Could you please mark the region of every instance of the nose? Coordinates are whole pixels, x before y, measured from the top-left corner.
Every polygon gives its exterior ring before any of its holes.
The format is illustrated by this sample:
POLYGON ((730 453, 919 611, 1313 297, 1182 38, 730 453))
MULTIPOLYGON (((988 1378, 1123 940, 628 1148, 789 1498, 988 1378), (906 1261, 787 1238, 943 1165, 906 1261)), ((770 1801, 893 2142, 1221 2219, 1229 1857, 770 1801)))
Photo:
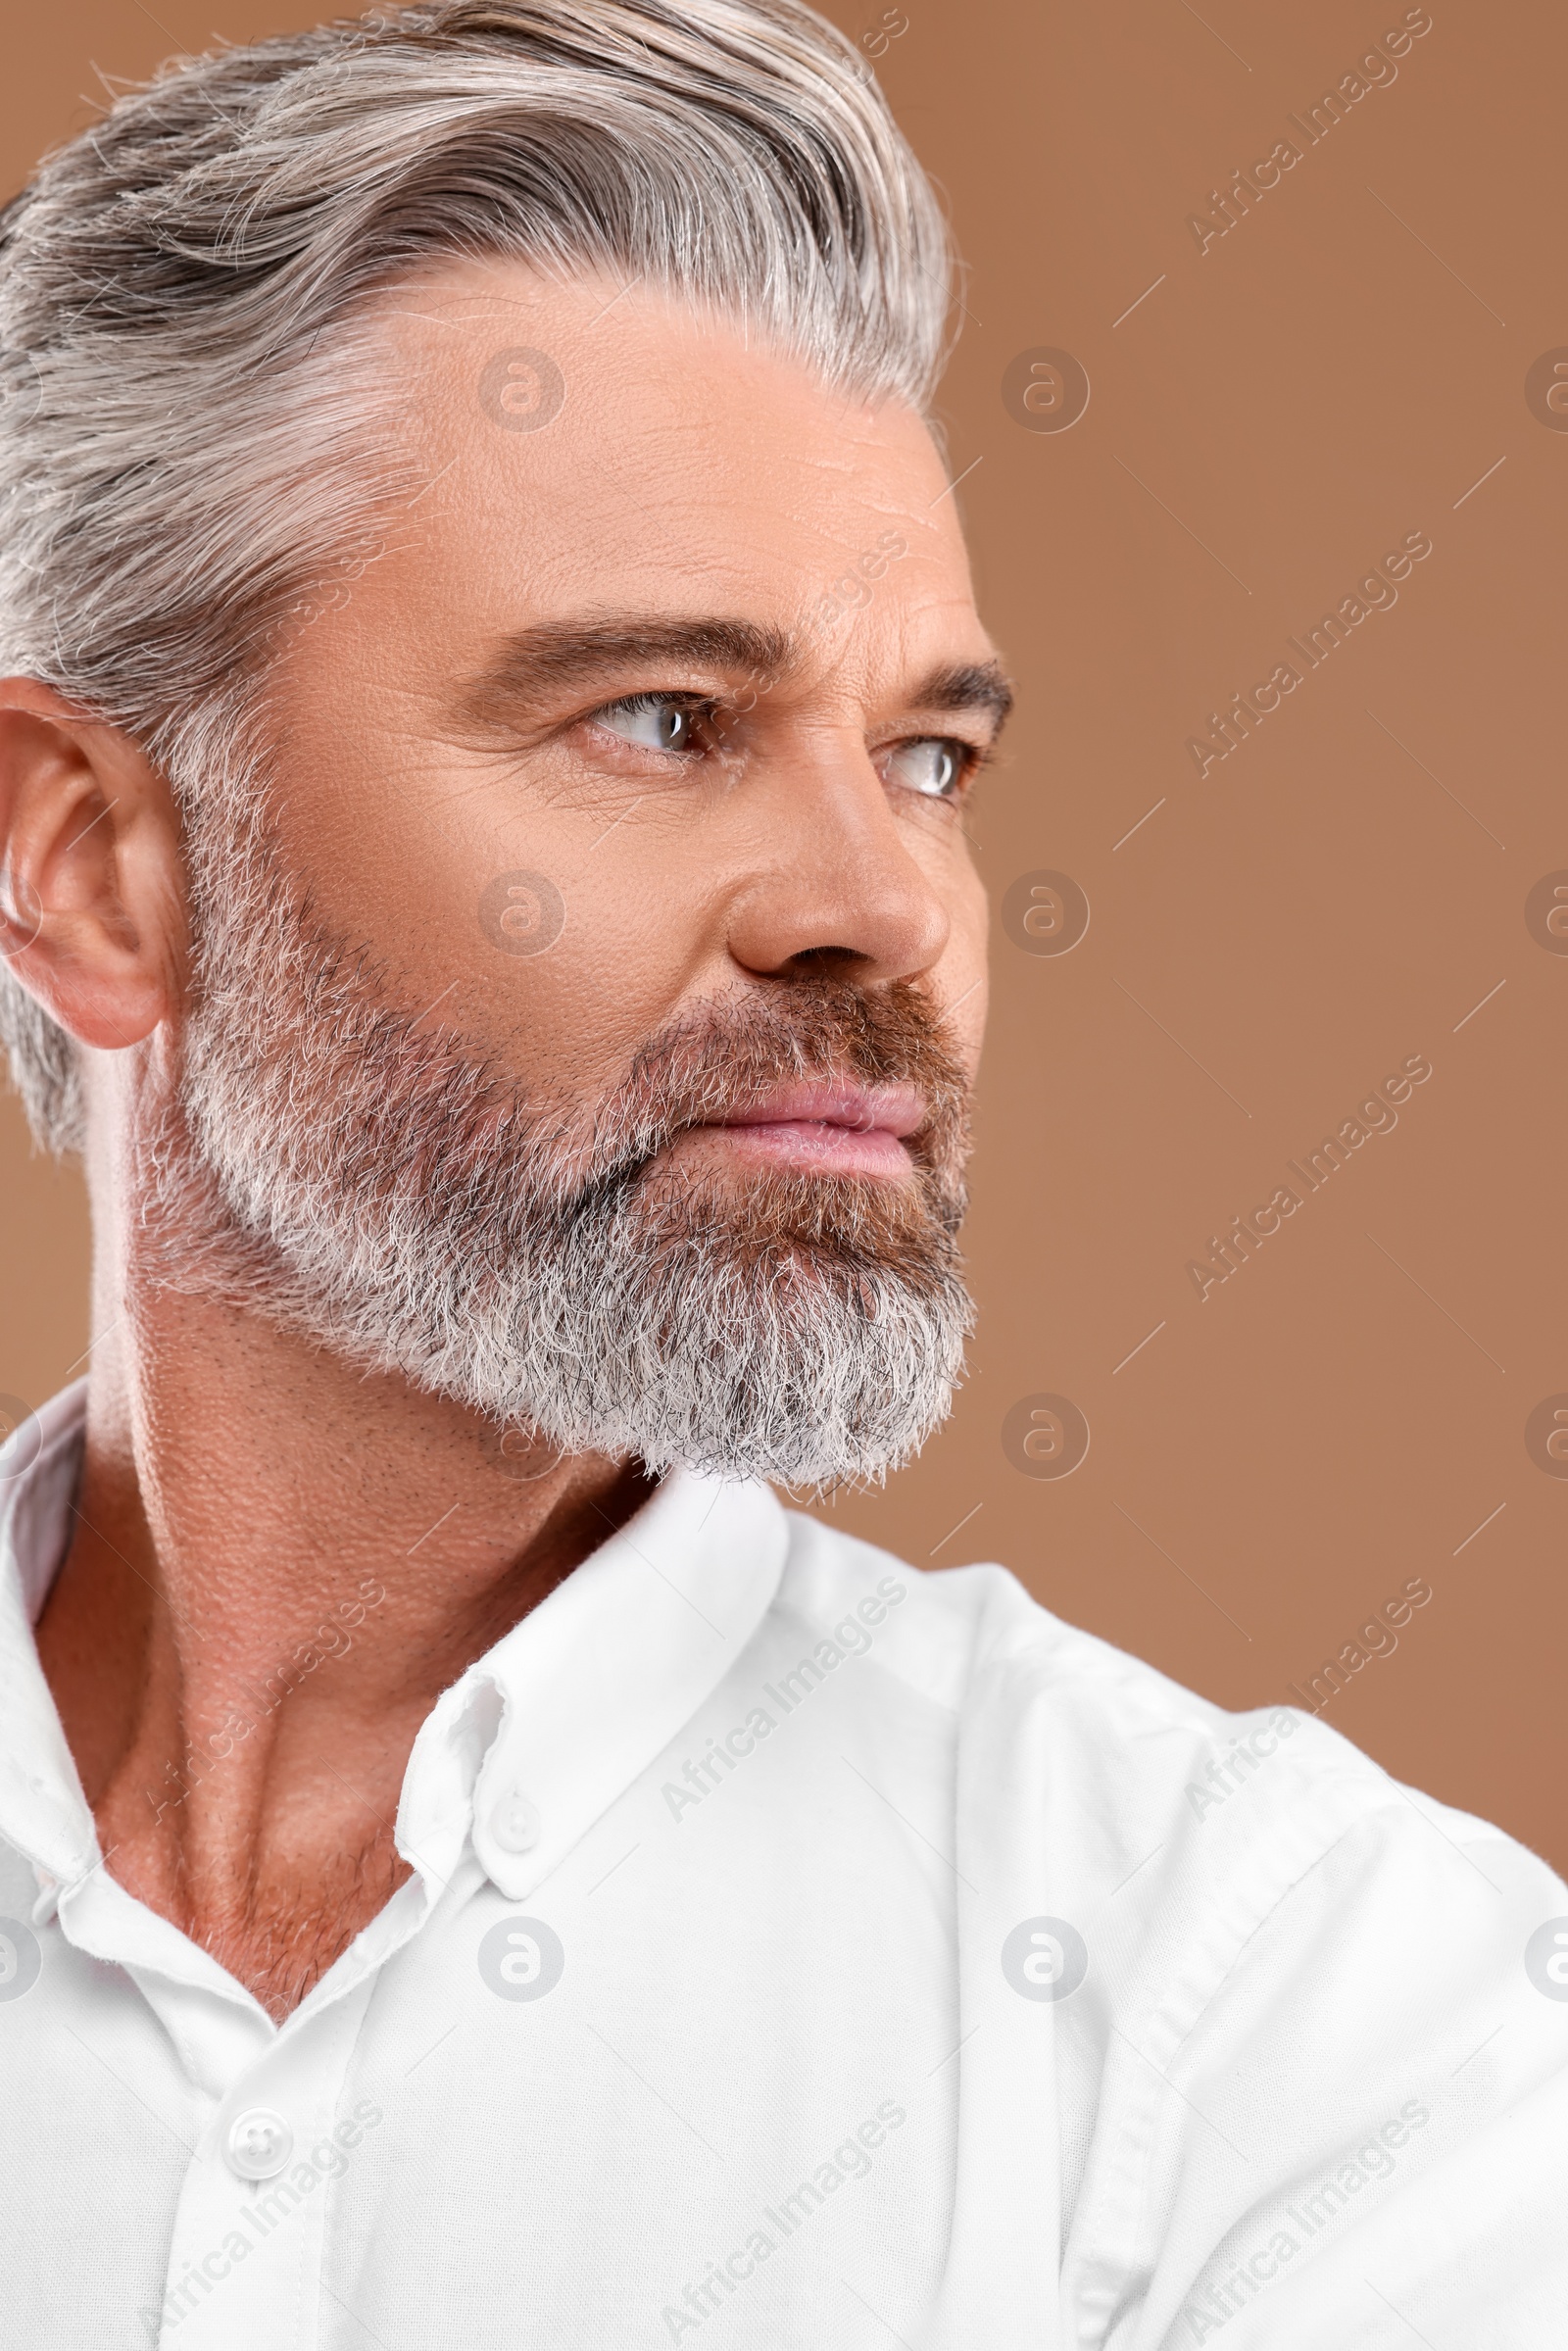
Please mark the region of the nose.
POLYGON ((889 793, 858 737, 816 748, 809 761, 792 762, 770 776, 754 809, 761 830, 757 870, 731 902, 729 948, 734 959, 753 974, 788 978, 833 968, 863 983, 917 977, 937 964, 950 939, 954 916, 939 882, 944 860, 934 860, 930 872, 913 853, 909 826, 894 811, 889 793))

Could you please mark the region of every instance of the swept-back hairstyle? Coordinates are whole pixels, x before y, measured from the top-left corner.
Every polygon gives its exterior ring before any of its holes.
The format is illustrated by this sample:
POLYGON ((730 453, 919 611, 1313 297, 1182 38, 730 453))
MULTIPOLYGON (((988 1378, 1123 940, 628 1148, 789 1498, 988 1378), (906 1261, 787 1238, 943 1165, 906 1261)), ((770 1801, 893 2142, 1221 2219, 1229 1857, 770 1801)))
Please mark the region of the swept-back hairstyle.
MULTIPOLYGON (((193 818, 220 742, 252 699, 291 604, 364 540, 375 515, 413 492, 395 405, 378 386, 368 306, 401 274, 449 255, 511 255, 557 273, 595 269, 676 292, 809 362, 832 384, 928 409, 943 353, 950 263, 945 221, 855 46, 794 0, 428 0, 180 63, 117 102, 99 125, 50 157, 0 221, 0 673, 29 673, 133 737, 162 764, 193 818)), ((57 1151, 80 1145, 81 1103, 73 1041, 0 964, 0 1030, 36 1135, 57 1151)))

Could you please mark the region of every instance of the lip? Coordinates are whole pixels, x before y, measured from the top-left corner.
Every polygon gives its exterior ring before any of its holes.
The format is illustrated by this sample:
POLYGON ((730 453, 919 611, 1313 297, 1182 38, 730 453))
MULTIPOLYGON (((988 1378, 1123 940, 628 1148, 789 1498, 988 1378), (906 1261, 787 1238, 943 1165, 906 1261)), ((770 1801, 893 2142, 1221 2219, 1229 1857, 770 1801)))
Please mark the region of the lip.
POLYGON ((925 1106, 919 1094, 910 1087, 864 1088, 846 1084, 801 1083, 770 1091, 740 1105, 702 1132, 726 1135, 732 1147, 768 1162, 820 1173, 905 1176, 912 1162, 905 1141, 924 1124, 925 1106))
POLYGON ((857 1134, 887 1133, 900 1141, 917 1131, 924 1119, 924 1104, 915 1090, 907 1086, 869 1089, 852 1086, 806 1083, 775 1090, 730 1112, 720 1123, 729 1128, 755 1128, 775 1125, 813 1124, 857 1134))

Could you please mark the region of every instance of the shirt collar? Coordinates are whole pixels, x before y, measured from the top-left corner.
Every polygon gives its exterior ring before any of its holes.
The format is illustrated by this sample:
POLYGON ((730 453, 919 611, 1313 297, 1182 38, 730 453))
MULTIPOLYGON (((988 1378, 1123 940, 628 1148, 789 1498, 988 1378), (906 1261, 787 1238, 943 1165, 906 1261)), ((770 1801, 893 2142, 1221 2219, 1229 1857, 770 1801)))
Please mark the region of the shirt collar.
MULTIPOLYGON (((789 1542, 787 1517, 769 1489, 674 1470, 631 1518, 445 1692, 420 1728, 407 1768, 397 1823, 398 1847, 429 1885, 450 1879, 469 1840, 484 1872, 510 1900, 526 1896, 680 1731, 732 1667, 774 1600, 789 1542)), ((86 1381, 79 1381, 46 1405, 0 1452, 0 1832, 51 1876, 70 1883, 94 1868, 99 1857, 92 1820, 40 1665, 32 1632, 65 1550, 85 1428, 86 1381)))
POLYGON ((486 1874, 510 1899, 522 1899, 553 1871, 585 1832, 674 1739, 732 1667, 774 1599, 789 1543, 786 1515, 765 1486, 731 1484, 678 1470, 664 1479, 642 1508, 447 1692, 418 1735, 406 1780, 398 1833, 410 1851, 422 1838, 430 1802, 450 1802, 443 1764, 460 1722, 498 1724, 472 1787, 472 1845, 486 1874))
POLYGON ((38 1658, 33 1631, 67 1545, 71 1508, 76 1489, 85 1420, 86 1383, 83 1378, 19 1425, 0 1452, 0 1831, 55 1881, 76 1881, 94 1866, 98 1851, 92 1818, 38 1658))

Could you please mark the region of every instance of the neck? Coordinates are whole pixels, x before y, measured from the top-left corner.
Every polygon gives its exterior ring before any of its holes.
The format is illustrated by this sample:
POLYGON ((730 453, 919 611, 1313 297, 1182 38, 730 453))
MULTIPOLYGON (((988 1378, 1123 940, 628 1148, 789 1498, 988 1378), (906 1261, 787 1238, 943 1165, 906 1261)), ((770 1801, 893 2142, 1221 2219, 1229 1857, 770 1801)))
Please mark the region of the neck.
POLYGON ((409 1874, 393 1843, 393 1824, 413 1739, 437 1697, 632 1513, 649 1490, 641 1470, 604 1456, 505 1450, 492 1423, 394 1377, 367 1375, 240 1306, 142 1280, 122 1249, 99 1248, 85 1462, 67 1553, 39 1626, 39 1651, 112 1872, 128 1890, 214 1952, 277 2019, 285 2015, 409 1874))

